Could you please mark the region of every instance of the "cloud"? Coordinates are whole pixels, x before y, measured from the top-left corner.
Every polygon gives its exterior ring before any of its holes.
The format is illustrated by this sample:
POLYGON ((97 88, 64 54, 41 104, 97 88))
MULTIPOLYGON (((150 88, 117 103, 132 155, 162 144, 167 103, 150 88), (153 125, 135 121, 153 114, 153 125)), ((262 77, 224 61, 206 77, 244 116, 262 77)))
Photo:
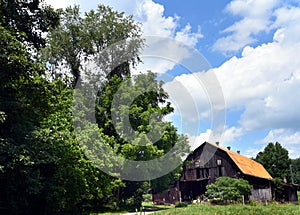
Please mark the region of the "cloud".
POLYGON ((264 144, 264 148, 268 143, 273 142, 273 143, 278 142, 285 148, 289 151, 289 155, 291 158, 295 158, 299 157, 300 137, 300 131, 295 131, 291 129, 288 129, 283 128, 279 129, 270 130, 266 137, 261 140, 257 141, 257 143, 264 144))
POLYGON ((300 20, 296 18, 300 15, 300 9, 292 8, 281 8, 277 10, 274 24, 277 28, 274 34, 273 42, 260 45, 254 48, 249 46, 244 47, 241 58, 233 57, 215 70, 215 72, 221 84, 226 102, 227 108, 232 109, 236 108, 244 111, 239 123, 247 130, 253 130, 257 129, 289 127, 299 129, 300 127, 300 115, 296 109, 300 104, 298 99, 300 96, 299 88, 300 84, 300 59, 295 56, 300 50, 300 38, 297 36, 300 32, 300 20), (287 20, 291 19, 292 24, 287 20))
POLYGON ((134 74, 141 72, 145 72, 149 70, 155 73, 162 74, 173 68, 176 64, 180 64, 184 59, 191 57, 191 49, 184 44, 177 41, 171 38, 156 36, 146 36, 145 39, 145 47, 141 52, 139 56, 143 63, 139 64, 132 72, 134 74))
POLYGON ((199 147, 202 144, 206 141, 208 141, 210 136, 211 136, 212 132, 210 129, 207 129, 206 132, 202 133, 198 136, 188 136, 189 144, 191 148, 192 151, 199 147))
POLYGON ((166 17, 164 15, 164 6, 157 3, 155 3, 151 0, 144 0, 138 7, 139 9, 136 15, 136 19, 142 22, 143 24, 142 29, 144 34, 153 36, 152 35, 164 37, 171 37, 174 35, 176 27, 178 26, 177 21, 178 17, 170 17, 172 16, 166 17))
POLYGON ((263 1, 251 0, 233 0, 226 6, 225 12, 229 13, 233 15, 241 17, 241 19, 225 29, 220 33, 227 34, 227 35, 218 39, 213 46, 212 50, 221 52, 225 54, 238 51, 247 45, 257 41, 256 36, 260 33, 264 31, 266 32, 270 30, 271 21, 272 15, 272 11, 278 4, 279 0, 267 0, 263 1))
POLYGON ((169 70, 173 69, 176 64, 180 64, 184 59, 188 58, 190 54, 189 47, 193 47, 197 44, 199 39, 203 38, 200 25, 194 32, 191 25, 187 24, 181 29, 179 23, 180 17, 176 16, 164 16, 164 6, 160 4, 156 3, 151 0, 144 0, 139 2, 136 6, 137 9, 134 17, 138 22, 142 23, 142 27, 143 35, 146 36, 146 48, 142 51, 141 56, 143 64, 139 65, 136 71, 141 72, 146 71, 150 69, 156 73, 164 73, 169 70), (155 49, 156 53, 161 53, 165 56, 168 56, 168 58, 158 58, 154 56, 149 57, 149 54, 146 57, 142 56, 149 52, 149 49, 155 49), (151 36, 160 37, 162 41, 158 44, 153 43, 151 36), (179 42, 170 42, 163 43, 163 38, 169 38, 175 40, 179 42), (148 40, 150 35, 150 41, 148 40))
POLYGON ((268 16, 272 13, 272 8, 273 8, 278 4, 279 0, 266 0, 262 1, 252 0, 233 0, 227 5, 225 10, 229 12, 234 15, 238 15, 244 17, 256 17, 254 18, 260 17, 264 18, 268 16))
MULTIPOLYGON (((239 121, 240 126, 246 131, 265 130, 271 129, 264 139, 259 142, 266 143, 279 141, 289 152, 291 157, 299 157, 299 153, 300 125, 300 116, 299 112, 300 100, 300 93, 299 89, 300 83, 300 59, 296 57, 300 50, 300 39, 298 36, 300 32, 300 8, 290 7, 278 8, 275 12, 275 20, 272 27, 275 31, 273 41, 254 48, 249 46, 245 47, 240 58, 234 57, 215 70, 215 72, 221 84, 228 109, 238 109, 243 111, 239 121)), ((249 156, 262 150, 262 149, 249 148, 247 152, 249 156)))
POLYGON ((211 143, 220 142, 220 146, 226 147, 228 145, 232 146, 232 141, 233 141, 237 138, 243 135, 243 131, 242 128, 232 127, 227 127, 224 131, 223 136, 222 134, 221 140, 219 137, 215 136, 213 130, 209 129, 208 128, 205 132, 198 135, 188 135, 189 139, 189 146, 190 144, 192 150, 196 149, 198 147, 203 143, 206 141, 211 143))
POLYGON ((182 30, 177 32, 175 37, 175 41, 176 40, 188 46, 194 47, 198 42, 199 39, 204 37, 202 33, 201 32, 201 28, 202 27, 198 26, 198 31, 196 32, 192 32, 192 28, 190 24, 187 24, 182 30))
POLYGON ((247 149, 245 153, 245 157, 246 156, 250 158, 255 158, 256 157, 258 153, 263 151, 264 147, 260 149, 255 148, 251 148, 251 147, 247 149))
POLYGON ((221 140, 220 142, 225 145, 226 144, 231 144, 231 143, 236 141, 237 138, 241 137, 244 133, 243 129, 242 128, 233 126, 234 127, 227 127, 224 131, 222 135, 221 140))
MULTIPOLYGON (((239 138, 251 131, 266 130, 271 130, 264 140, 266 142, 270 140, 274 142, 278 141, 289 150, 291 156, 295 157, 299 155, 299 151, 295 150, 300 146, 296 139, 300 140, 300 115, 299 111, 300 103, 300 58, 297 57, 300 50, 300 40, 299 36, 300 32, 300 8, 290 7, 283 7, 274 11, 274 24, 270 25, 274 30, 274 34, 272 42, 262 44, 256 47, 247 46, 243 48, 241 57, 233 57, 219 67, 209 71, 206 73, 214 73, 218 79, 224 94, 227 109, 242 112, 236 126, 225 129, 222 142, 235 144, 239 138)), ((199 107, 200 116, 204 116, 205 110, 209 110, 209 103, 205 103, 205 98, 199 91, 195 90, 193 83, 189 81, 195 74, 180 77, 183 83, 186 82, 189 89, 199 95, 200 98, 192 100, 197 104, 205 104, 201 110, 199 107)), ((249 148, 246 153, 248 156, 252 156, 261 149, 249 148)), ((181 96, 182 99, 181 104, 191 104, 184 96, 181 96)), ((240 14, 249 13, 239 8, 240 14)), ((257 14, 249 15, 254 16, 263 16, 259 13, 257 14)), ((186 117, 194 117, 186 113, 186 117)))

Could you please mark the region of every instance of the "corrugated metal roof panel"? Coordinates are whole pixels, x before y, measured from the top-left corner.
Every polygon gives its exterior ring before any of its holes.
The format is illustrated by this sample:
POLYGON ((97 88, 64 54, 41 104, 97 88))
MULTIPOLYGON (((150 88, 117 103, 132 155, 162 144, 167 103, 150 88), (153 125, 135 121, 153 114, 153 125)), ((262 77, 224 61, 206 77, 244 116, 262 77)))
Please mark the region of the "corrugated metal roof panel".
POLYGON ((241 171, 245 174, 257 177, 268 179, 272 179, 272 177, 263 166, 263 165, 249 158, 229 150, 225 150, 230 157, 235 163, 241 171))

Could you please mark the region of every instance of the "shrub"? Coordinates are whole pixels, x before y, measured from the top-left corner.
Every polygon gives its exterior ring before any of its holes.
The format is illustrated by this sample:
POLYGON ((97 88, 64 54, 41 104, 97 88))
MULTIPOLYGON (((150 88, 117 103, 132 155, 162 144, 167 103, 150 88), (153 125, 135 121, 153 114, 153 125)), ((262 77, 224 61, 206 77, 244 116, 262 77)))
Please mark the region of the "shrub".
POLYGON ((250 206, 258 206, 260 204, 258 202, 254 200, 250 200, 249 203, 250 206))
POLYGON ((247 198, 251 193, 251 187, 248 181, 247 181, 243 179, 236 179, 228 177, 221 177, 217 179, 215 183, 207 185, 207 189, 206 193, 205 193, 208 198, 212 200, 217 199, 222 201, 217 201, 226 203, 234 201, 241 201, 242 199, 242 195, 243 195, 247 198))

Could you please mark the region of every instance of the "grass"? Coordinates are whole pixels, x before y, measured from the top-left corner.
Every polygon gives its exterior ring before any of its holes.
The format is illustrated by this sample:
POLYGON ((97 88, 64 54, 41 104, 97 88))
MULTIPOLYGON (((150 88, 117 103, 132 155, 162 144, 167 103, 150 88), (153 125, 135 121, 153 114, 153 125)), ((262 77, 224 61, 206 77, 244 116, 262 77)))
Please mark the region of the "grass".
POLYGON ((143 202, 142 205, 144 208, 152 208, 156 209, 154 208, 159 209, 168 209, 173 208, 173 206, 165 205, 153 205, 152 202, 143 202))
MULTIPOLYGON (((278 204, 274 203, 267 206, 261 205, 254 206, 246 205, 247 206, 239 205, 213 206, 200 204, 196 205, 189 205, 188 207, 180 208, 175 208, 174 206, 170 206, 154 205, 150 202, 143 202, 142 207, 146 208, 169 209, 167 210, 158 211, 151 214, 156 215, 263 215, 300 215, 300 192, 298 192, 299 205, 289 204, 278 204)), ((90 215, 121 215, 126 213, 126 211, 120 211, 122 212, 96 213, 90 215)))
POLYGON ((90 213, 90 215, 122 215, 129 212, 125 211, 119 211, 117 212, 112 212, 98 213, 90 213))
POLYGON ((156 212, 152 215, 176 215, 174 214, 181 215, 222 215, 220 214, 229 215, 262 215, 260 214, 266 215, 270 214, 271 215, 300 215, 300 206, 298 205, 286 204, 288 205, 279 205, 257 206, 252 206, 234 205, 220 206, 198 205, 191 205, 185 208, 175 208, 164 211, 156 212))

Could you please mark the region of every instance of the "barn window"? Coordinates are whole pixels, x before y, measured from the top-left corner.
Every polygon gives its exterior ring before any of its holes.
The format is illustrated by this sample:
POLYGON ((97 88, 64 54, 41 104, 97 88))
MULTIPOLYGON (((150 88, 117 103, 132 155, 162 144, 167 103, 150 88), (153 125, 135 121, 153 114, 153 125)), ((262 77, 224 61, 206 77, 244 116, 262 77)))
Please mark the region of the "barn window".
POLYGON ((197 179, 204 179, 209 177, 209 169, 207 168, 197 168, 197 173, 196 171, 197 175, 197 179))

